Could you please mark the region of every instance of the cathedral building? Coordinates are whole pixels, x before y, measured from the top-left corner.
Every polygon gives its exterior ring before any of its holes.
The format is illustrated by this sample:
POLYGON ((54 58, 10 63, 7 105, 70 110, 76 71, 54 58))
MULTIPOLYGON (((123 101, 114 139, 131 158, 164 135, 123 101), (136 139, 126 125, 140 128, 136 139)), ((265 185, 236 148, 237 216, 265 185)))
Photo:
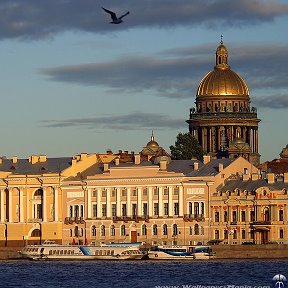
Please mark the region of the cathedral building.
POLYGON ((228 64, 228 51, 222 40, 216 51, 216 64, 213 70, 208 73, 201 81, 198 87, 196 95, 196 107, 191 108, 189 120, 185 121, 189 124, 189 131, 197 140, 207 154, 214 158, 233 158, 241 156, 257 166, 260 160, 260 156, 258 152, 258 124, 260 121, 257 117, 257 109, 250 106, 249 90, 245 82, 237 73, 232 70, 228 64))

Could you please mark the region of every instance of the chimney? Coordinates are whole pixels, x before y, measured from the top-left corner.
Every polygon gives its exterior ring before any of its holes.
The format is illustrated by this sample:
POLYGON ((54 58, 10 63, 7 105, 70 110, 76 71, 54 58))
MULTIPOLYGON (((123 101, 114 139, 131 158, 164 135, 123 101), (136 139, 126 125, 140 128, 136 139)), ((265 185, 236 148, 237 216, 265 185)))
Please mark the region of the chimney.
POLYGON ((118 156, 116 159, 115 157, 115 165, 118 166, 120 162, 120 160, 118 156))
POLYGON ((198 170, 199 168, 199 163, 198 162, 194 162, 194 170, 198 170))
POLYGON ((109 164, 108 163, 104 163, 103 168, 103 172, 107 172, 109 169, 109 164))
POLYGON ((271 184, 275 182, 275 177, 274 173, 267 173, 268 184, 271 184))
POLYGON ((74 157, 72 160, 72 166, 76 165, 77 161, 76 157, 75 159, 74 157))
POLYGON ((288 172, 287 172, 285 173, 284 174, 284 183, 288 183, 288 172))
POLYGON ((87 153, 81 153, 80 158, 81 160, 85 160, 87 157, 87 153))
POLYGON ((252 173, 252 181, 253 181, 259 180, 260 176, 259 178, 260 175, 257 173, 252 173))
POLYGON ((134 164, 139 165, 141 161, 140 160, 140 154, 134 154, 134 164))
POLYGON ((204 155, 203 158, 203 163, 206 164, 210 162, 211 158, 209 155, 204 155))
POLYGON ((219 172, 222 172, 224 168, 223 163, 219 162, 219 172))
POLYGON ((250 174, 249 173, 247 174, 243 174, 242 179, 244 181, 248 181, 250 178, 250 174))
POLYGON ((165 160, 160 160, 160 170, 162 171, 166 171, 167 169, 167 161, 165 160))
POLYGON ((39 160, 39 162, 46 162, 47 160, 47 159, 46 155, 40 155, 39 160))
POLYGON ((32 164, 34 164, 38 162, 39 157, 37 155, 33 155, 29 157, 29 162, 32 164))
POLYGON ((16 164, 17 162, 17 156, 13 156, 12 161, 13 164, 16 164))

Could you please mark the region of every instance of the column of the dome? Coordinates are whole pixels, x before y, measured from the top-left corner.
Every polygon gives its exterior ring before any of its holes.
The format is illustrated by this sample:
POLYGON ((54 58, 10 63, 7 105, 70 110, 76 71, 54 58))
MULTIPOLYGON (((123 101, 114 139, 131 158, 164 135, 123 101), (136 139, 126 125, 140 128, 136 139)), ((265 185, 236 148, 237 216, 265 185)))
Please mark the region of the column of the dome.
POLYGON ((215 150, 220 151, 221 141, 221 130, 219 125, 217 128, 217 149, 215 150))
POLYGON ((213 127, 211 129, 211 140, 212 148, 211 150, 214 154, 216 151, 216 135, 215 131, 216 129, 217 128, 213 127))
POLYGON ((258 128, 256 128, 256 143, 255 152, 258 153, 258 128))
POLYGON ((208 129, 209 133, 208 131, 209 137, 208 136, 209 141, 208 139, 209 147, 209 152, 212 152, 212 130, 210 126, 208 129))

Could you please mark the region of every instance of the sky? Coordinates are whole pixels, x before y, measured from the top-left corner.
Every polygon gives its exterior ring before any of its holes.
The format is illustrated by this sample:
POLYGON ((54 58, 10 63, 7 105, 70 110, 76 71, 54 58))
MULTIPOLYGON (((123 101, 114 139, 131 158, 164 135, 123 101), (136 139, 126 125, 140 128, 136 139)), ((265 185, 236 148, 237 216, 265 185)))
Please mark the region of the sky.
POLYGON ((156 141, 169 152, 169 146, 175 144, 177 134, 188 132, 189 109, 194 106, 196 92, 199 82, 215 66, 215 52, 223 34, 223 41, 229 52, 229 64, 233 70, 243 77, 250 90, 251 106, 257 107, 259 123, 259 150, 262 162, 278 158, 281 151, 288 143, 287 115, 288 109, 288 0, 121 0, 0 0, 0 72, 1 102, 0 125, 1 133, 0 156, 26 158, 32 155, 44 154, 50 157, 72 156, 79 153, 104 153, 109 149, 116 153, 121 150, 140 152, 150 139, 153 130, 156 141), (101 7, 114 11, 119 16, 129 11, 121 24, 110 24, 110 17, 101 7))

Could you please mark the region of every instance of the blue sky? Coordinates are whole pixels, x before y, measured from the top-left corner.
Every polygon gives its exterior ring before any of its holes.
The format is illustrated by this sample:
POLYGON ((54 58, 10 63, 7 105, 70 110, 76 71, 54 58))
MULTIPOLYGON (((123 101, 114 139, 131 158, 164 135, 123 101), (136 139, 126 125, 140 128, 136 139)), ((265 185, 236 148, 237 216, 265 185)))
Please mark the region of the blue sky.
POLYGON ((176 0, 143 1, 133 0, 122 1, 98 0, 43 0, 39 1, 25 0, 0 0, 0 58, 1 108, 0 119, 2 156, 25 158, 33 154, 45 154, 50 157, 67 156, 83 152, 89 153, 124 150, 139 152, 150 139, 152 129, 159 144, 169 151, 169 146, 174 144, 178 132, 188 132, 187 121, 190 107, 194 107, 195 95, 198 83, 215 64, 215 51, 220 41, 221 33, 229 54, 229 63, 232 69, 243 77, 249 87, 252 105, 258 108, 259 128, 259 145, 261 162, 278 158, 281 151, 288 143, 287 134, 288 90, 288 39, 287 35, 288 19, 288 0, 269 0, 176 0), (102 6, 119 14, 131 11, 120 25, 110 24, 109 15, 102 10, 102 6))

